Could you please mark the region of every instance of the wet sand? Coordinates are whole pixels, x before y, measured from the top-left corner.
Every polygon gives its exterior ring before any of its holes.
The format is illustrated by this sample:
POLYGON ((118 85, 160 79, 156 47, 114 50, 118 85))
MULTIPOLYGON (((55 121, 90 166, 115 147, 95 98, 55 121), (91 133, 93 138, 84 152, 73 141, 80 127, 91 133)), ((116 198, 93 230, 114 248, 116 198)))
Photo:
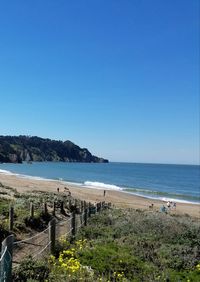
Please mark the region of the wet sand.
MULTIPOLYGON (((166 206, 166 202, 158 200, 154 200, 129 194, 124 192, 111 190, 107 190, 104 197, 104 190, 100 189, 87 188, 66 183, 62 181, 40 180, 30 178, 23 178, 13 175, 8 175, 0 173, 0 182, 4 185, 9 186, 16 189, 18 192, 23 193, 34 190, 39 191, 53 192, 57 193, 57 188, 59 188, 59 193, 64 193, 64 187, 69 188, 73 197, 83 200, 92 202, 103 201, 110 202, 118 207, 126 208, 149 209, 150 204, 154 204, 154 209, 158 211, 163 204, 166 206)), ((193 217, 200 219, 200 205, 195 204, 183 203, 177 203, 176 209, 171 209, 169 213, 183 214, 187 214, 193 217)))

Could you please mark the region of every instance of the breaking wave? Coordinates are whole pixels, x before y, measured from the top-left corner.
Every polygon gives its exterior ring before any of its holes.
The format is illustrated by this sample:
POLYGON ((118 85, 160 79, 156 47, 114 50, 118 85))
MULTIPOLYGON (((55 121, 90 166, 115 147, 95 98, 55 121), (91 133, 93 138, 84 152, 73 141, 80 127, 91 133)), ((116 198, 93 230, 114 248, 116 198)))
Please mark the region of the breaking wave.
POLYGON ((124 190, 120 187, 115 185, 103 183, 101 182, 99 182, 86 181, 84 182, 84 186, 85 186, 93 188, 102 189, 116 190, 120 191, 118 190, 124 190))

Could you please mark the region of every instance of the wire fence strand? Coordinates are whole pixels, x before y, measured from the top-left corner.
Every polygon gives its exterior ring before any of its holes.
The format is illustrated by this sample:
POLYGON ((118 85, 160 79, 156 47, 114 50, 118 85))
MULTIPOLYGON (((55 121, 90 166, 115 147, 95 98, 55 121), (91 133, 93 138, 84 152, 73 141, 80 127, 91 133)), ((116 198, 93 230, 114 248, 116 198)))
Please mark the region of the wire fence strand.
POLYGON ((39 255, 40 255, 50 246, 51 242, 51 240, 42 250, 35 255, 34 254, 33 258, 34 260, 37 256, 37 259, 39 255))
POLYGON ((41 232, 36 234, 36 235, 33 236, 23 240, 17 241, 14 242, 13 245, 18 245, 16 244, 24 243, 36 238, 49 230, 49 227, 47 228, 41 232))

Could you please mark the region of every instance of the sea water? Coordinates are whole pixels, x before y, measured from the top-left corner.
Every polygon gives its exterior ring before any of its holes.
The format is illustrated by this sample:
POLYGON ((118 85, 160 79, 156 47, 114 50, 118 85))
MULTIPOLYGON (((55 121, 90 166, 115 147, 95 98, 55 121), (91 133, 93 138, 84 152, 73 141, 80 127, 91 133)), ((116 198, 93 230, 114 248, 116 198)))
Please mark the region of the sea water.
POLYGON ((34 162, 30 164, 25 163, 21 164, 0 164, 0 173, 7 174, 14 174, 20 177, 33 177, 36 179, 47 179, 63 181, 81 186, 82 188, 87 187, 101 189, 107 189, 118 190, 148 198, 155 199, 168 200, 180 202, 185 202, 200 203, 200 166, 196 165, 179 165, 157 164, 127 163, 74 163, 52 162, 34 162))

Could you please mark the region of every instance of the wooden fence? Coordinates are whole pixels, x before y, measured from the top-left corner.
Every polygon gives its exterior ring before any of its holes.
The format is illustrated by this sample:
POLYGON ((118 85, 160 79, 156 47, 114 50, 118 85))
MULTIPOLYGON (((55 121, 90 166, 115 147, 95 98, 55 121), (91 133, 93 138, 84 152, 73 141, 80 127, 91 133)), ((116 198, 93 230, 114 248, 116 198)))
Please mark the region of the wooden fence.
MULTIPOLYGON (((2 242, 1 254, 0 259, 0 282, 8 282, 12 281, 12 268, 17 266, 24 258, 30 255, 34 259, 38 259, 46 257, 50 254, 54 254, 55 250, 56 242, 62 237, 73 239, 78 231, 82 226, 87 226, 88 218, 93 214, 99 213, 103 209, 111 205, 110 203, 100 202, 92 205, 91 203, 81 202, 79 206, 77 205, 78 201, 75 201, 75 206, 70 205, 71 211, 70 213, 66 213, 62 201, 59 206, 61 212, 66 215, 67 219, 61 220, 56 219, 56 217, 53 217, 45 230, 23 240, 15 240, 14 234, 9 236, 2 242)), ((9 217, 9 230, 12 231, 14 223, 14 208, 10 206, 9 217)), ((30 217, 34 219, 34 213, 35 209, 33 203, 30 206, 30 217)), ((56 212, 56 205, 54 202, 51 213, 55 216, 56 212)), ((48 213, 47 205, 45 202, 44 207, 44 212, 48 213)))

